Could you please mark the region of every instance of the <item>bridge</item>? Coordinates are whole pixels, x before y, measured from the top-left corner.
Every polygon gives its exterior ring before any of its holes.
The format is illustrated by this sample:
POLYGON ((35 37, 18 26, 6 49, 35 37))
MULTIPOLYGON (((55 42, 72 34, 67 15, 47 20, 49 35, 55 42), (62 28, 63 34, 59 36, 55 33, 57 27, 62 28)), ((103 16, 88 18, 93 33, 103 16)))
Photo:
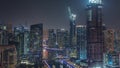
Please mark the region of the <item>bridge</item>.
POLYGON ((59 60, 60 63, 63 64, 67 65, 68 68, 75 68, 75 66, 69 63, 65 60, 59 60))
MULTIPOLYGON (((61 58, 61 55, 57 55, 55 58, 57 59, 55 60, 50 61, 49 59, 47 60, 43 60, 44 66, 46 68, 80 68, 80 66, 78 66, 75 64, 71 62, 66 60, 67 59, 69 59, 63 56, 61 58)), ((60 52, 58 51, 64 51, 64 49, 54 48, 43 47, 43 49, 44 49, 50 52, 53 51, 54 52, 55 51, 57 53, 56 51, 60 52)))

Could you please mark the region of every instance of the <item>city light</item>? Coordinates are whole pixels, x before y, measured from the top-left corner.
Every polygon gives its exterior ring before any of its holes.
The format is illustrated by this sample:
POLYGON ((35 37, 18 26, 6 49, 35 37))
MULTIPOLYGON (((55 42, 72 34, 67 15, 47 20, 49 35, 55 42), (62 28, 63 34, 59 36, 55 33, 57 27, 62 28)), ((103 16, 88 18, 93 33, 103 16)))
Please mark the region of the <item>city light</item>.
POLYGON ((95 68, 103 68, 99 66, 94 66, 96 67, 92 67, 95 68))
POLYGON ((89 3, 101 4, 102 4, 102 0, 89 0, 89 3))
POLYGON ((102 68, 100 67, 94 67, 97 68, 102 68))
POLYGON ((72 14, 71 17, 72 20, 76 20, 76 14, 72 14))

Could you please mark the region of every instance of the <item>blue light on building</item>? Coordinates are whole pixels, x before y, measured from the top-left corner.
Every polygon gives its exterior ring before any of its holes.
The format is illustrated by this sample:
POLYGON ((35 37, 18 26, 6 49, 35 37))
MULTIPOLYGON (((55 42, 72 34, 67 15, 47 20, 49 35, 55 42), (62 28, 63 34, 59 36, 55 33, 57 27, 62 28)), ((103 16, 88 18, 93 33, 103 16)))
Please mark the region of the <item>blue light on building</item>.
POLYGON ((25 29, 24 26, 18 26, 14 28, 15 41, 19 43, 15 46, 17 46, 17 50, 18 56, 26 55, 28 53, 29 49, 28 47, 30 42, 29 39, 29 33, 28 29, 25 29))
POLYGON ((86 57, 87 53, 86 46, 87 46, 86 33, 86 26, 82 25, 79 25, 75 28, 77 28, 77 48, 78 52, 77 50, 78 54, 78 59, 83 60, 87 59, 87 55, 86 57))
POLYGON ((120 67, 120 63, 119 65, 120 62, 119 61, 120 57, 119 59, 120 55, 120 54, 114 51, 106 53, 104 59, 105 57, 104 62, 104 66, 110 68, 119 68, 120 67))
POLYGON ((102 0, 89 0, 89 3, 101 4, 102 4, 102 0))

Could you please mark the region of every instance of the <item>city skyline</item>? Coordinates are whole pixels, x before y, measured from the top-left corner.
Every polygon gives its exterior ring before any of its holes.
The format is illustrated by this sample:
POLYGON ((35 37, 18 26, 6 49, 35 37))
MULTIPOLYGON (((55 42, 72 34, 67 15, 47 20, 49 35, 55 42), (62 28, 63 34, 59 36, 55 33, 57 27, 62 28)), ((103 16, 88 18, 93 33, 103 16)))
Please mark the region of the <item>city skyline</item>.
POLYGON ((113 1, 113 0, 79 0, 34 0, 36 1, 30 0, 21 0, 17 1, 11 0, 9 1, 0 1, 0 9, 1 7, 0 16, 0 68, 120 68, 120 29, 119 25, 120 12, 119 14, 120 8, 119 6, 120 0, 113 1))
MULTIPOLYGON (((14 27, 15 26, 20 24, 25 25, 31 26, 30 25, 39 23, 43 23, 45 29, 48 28, 53 28, 57 29, 62 28, 69 29, 69 15, 67 9, 68 6, 70 6, 73 13, 77 14, 77 18, 76 23, 79 24, 86 24, 86 15, 85 9, 86 5, 88 2, 88 0, 66 0, 62 1, 54 0, 51 1, 47 0, 42 0, 30 1, 28 0, 24 1, 22 0, 18 1, 13 0, 9 1, 0 1, 0 9, 1 7, 0 16, 0 23, 12 23, 14 27)), ((119 29, 120 28, 119 25, 120 19, 119 21, 120 13, 119 14, 120 9, 119 5, 120 1, 118 0, 115 1, 111 0, 107 0, 104 2, 103 15, 103 23, 104 23, 108 26, 106 27, 111 27, 117 29, 119 29), (114 25, 112 24, 115 23, 114 25)))

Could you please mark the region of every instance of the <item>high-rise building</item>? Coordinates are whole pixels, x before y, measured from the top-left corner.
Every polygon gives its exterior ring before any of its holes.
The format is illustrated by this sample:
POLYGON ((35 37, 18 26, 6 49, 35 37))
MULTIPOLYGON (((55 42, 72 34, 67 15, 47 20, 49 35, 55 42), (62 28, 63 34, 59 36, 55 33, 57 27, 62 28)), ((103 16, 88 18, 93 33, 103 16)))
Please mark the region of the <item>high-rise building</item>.
POLYGON ((59 52, 59 54, 63 55, 66 56, 64 55, 68 55, 70 54, 66 52, 69 51, 67 49, 69 46, 69 34, 68 30, 62 29, 57 29, 56 32, 56 38, 58 39, 56 39, 58 47, 61 49, 63 49, 64 52, 59 52))
POLYGON ((30 47, 35 50, 41 50, 42 46, 43 38, 43 24, 34 24, 36 25, 31 25, 30 28, 30 38, 31 36, 30 40, 31 44, 30 42, 30 47))
POLYGON ((75 22, 76 18, 76 14, 73 14, 71 11, 70 7, 68 7, 69 16, 70 24, 69 37, 70 43, 69 41, 70 45, 71 46, 77 45, 76 44, 75 36, 76 28, 76 23, 75 22))
POLYGON ((89 62, 101 62, 103 58, 103 53, 104 39, 103 33, 102 18, 102 11, 103 5, 102 4, 102 0, 89 0, 89 4, 88 4, 86 9, 87 13, 87 57, 89 62))
MULTIPOLYGON (((48 36, 49 34, 48 39, 48 46, 51 48, 58 48, 62 49, 67 48, 68 45, 69 47, 69 35, 67 30, 63 29, 55 29, 57 30, 53 29, 49 29, 48 32, 48 36)), ((49 59, 51 59, 56 56, 56 53, 53 51, 52 51, 49 53, 49 57, 52 57, 49 59)), ((61 52, 58 53, 57 51, 57 55, 61 54, 64 55, 65 55, 65 51, 64 54, 61 52)))
POLYGON ((26 30, 25 28, 24 35, 24 55, 28 54, 29 50, 30 42, 30 33, 27 28, 26 30))
POLYGON ((18 26, 20 27, 15 27, 14 29, 15 39, 17 43, 18 41, 18 44, 16 46, 17 52, 18 54, 16 55, 21 56, 24 54, 24 34, 23 30, 24 32, 24 27, 22 26, 18 26))
POLYGON ((3 30, 7 30, 7 26, 4 24, 0 24, 0 29, 3 30))
POLYGON ((67 46, 66 50, 69 57, 73 57, 76 58, 77 57, 77 53, 76 50, 77 52, 76 41, 76 23, 75 22, 76 18, 76 14, 73 14, 71 11, 70 7, 68 7, 69 17, 70 23, 69 36, 69 46, 67 46))
POLYGON ((8 31, 10 34, 12 31, 12 24, 0 24, 0 29, 8 31))
POLYGON ((19 43, 16 45, 17 49, 18 56, 26 55, 28 52, 29 48, 28 48, 30 43, 29 38, 29 31, 22 26, 17 26, 19 27, 15 27, 14 29, 15 41, 19 43))
POLYGON ((57 29, 56 32, 56 37, 57 39, 56 40, 58 44, 59 48, 65 48, 69 46, 69 35, 67 30, 63 29, 57 29))
POLYGON ((114 51, 114 42, 115 44, 114 39, 115 41, 114 32, 116 32, 112 29, 108 29, 104 31, 104 47, 105 45, 104 49, 105 47, 105 52, 114 51))
POLYGON ((16 68, 17 60, 17 54, 15 45, 0 45, 0 68, 16 68))
MULTIPOLYGON (((48 29, 48 47, 51 48, 55 48, 56 46, 56 36, 55 29, 48 29)), ((52 51, 53 50, 49 51, 48 49, 48 60, 53 60, 56 55, 56 52, 52 51)), ((43 53, 45 50, 44 48, 43 53)))
POLYGON ((86 50, 87 45, 86 32, 86 26, 84 25, 78 25, 76 26, 77 32, 77 46, 78 54, 77 55, 79 56, 77 56, 79 60, 83 60, 87 59, 87 48, 86 50))
POLYGON ((55 30, 53 29, 49 29, 48 32, 48 46, 51 48, 55 48, 56 41, 56 37, 55 30))
POLYGON ((8 35, 7 26, 3 24, 0 24, 0 44, 3 45, 8 45, 8 35))
POLYGON ((41 23, 39 24, 35 24, 30 26, 30 61, 34 62, 35 63, 40 65, 41 67, 42 57, 42 49, 43 45, 42 47, 43 43, 42 45, 43 41, 43 24, 41 23))

